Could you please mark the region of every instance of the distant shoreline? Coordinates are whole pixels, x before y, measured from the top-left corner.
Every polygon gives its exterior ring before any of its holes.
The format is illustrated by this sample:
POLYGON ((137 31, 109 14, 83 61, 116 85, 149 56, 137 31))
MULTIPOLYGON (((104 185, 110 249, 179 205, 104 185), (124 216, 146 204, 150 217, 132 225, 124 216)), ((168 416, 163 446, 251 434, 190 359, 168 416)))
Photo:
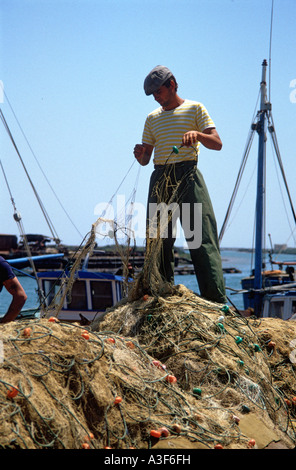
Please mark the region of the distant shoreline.
MULTIPOLYGON (((247 252, 254 253, 256 249, 252 248, 240 248, 226 247, 222 247, 219 249, 226 251, 232 251, 247 252)), ((275 249, 272 250, 273 253, 277 254, 281 253, 282 254, 296 254, 296 248, 288 247, 287 248, 279 250, 275 249)), ((269 249, 266 249, 262 251, 265 253, 269 253, 270 251, 269 249)))

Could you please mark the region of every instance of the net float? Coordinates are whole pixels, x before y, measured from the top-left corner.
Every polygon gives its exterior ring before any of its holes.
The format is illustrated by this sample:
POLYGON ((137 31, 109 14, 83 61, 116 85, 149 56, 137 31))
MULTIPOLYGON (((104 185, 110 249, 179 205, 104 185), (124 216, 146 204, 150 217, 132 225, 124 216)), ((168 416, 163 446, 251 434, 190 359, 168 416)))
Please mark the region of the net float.
POLYGON ((7 394, 7 398, 15 398, 18 394, 18 389, 14 388, 16 387, 12 387, 8 389, 7 394))
POLYGON ((30 337, 31 336, 31 332, 32 332, 31 328, 27 327, 29 328, 25 328, 23 331, 23 335, 26 337, 30 337))
POLYGON ((173 427, 173 429, 176 433, 180 434, 182 429, 180 425, 178 424, 174 424, 173 427))
POLYGON ((167 437, 169 436, 169 432, 167 428, 165 427, 163 427, 159 429, 159 433, 160 432, 162 437, 167 437))
POLYGON ((256 443, 255 439, 250 439, 248 443, 248 448, 253 448, 256 444, 256 443))
POLYGON ((166 381, 170 383, 172 383, 172 384, 177 382, 177 378, 175 376, 171 375, 167 375, 166 377, 166 381))
POLYGON ((158 440, 161 436, 161 432, 158 430, 151 430, 150 432, 150 436, 153 437, 158 438, 158 440))

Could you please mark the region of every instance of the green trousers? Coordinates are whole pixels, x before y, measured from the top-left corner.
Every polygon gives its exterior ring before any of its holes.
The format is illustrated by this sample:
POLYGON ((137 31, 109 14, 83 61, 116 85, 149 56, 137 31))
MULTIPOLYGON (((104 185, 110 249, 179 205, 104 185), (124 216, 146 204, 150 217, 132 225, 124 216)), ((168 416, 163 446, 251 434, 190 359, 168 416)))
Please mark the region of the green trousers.
MULTIPOLYGON (((219 248, 216 221, 209 194, 202 175, 194 162, 184 162, 175 164, 156 166, 150 178, 147 213, 147 237, 152 236, 149 232, 151 221, 151 215, 160 203, 164 203, 168 206, 175 207, 178 203, 180 220, 189 249, 201 296, 214 302, 223 303, 227 302, 225 291, 221 258, 219 248), (201 208, 200 217, 197 217, 196 207, 201 208)), ((166 236, 162 236, 161 251, 159 259, 159 269, 164 279, 174 284, 174 248, 175 238, 172 220, 168 220, 166 236)))

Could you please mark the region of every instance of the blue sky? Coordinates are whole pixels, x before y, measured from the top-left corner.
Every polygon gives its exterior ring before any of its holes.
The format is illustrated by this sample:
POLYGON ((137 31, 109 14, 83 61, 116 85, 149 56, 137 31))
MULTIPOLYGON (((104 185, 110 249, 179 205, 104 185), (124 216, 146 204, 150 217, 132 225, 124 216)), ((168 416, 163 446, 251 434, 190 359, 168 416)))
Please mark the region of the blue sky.
MULTIPOLYGON (((1 107, 30 176, 60 238, 67 244, 79 244, 97 218, 95 207, 110 200, 123 179, 127 175, 118 193, 128 199, 136 188, 135 202, 145 207, 149 180, 154 165, 140 168, 133 156, 134 144, 140 142, 146 116, 158 103, 143 93, 143 81, 148 72, 157 64, 164 64, 172 70, 178 80, 180 97, 204 102, 215 122, 223 143, 222 151, 217 152, 201 149, 199 165, 208 187, 216 215, 219 231, 223 222, 238 172, 256 106, 261 76, 261 62, 269 57, 270 25, 272 0, 4 0, 0 0, 1 42, 0 77, 5 91, 1 107)), ((295 0, 274 0, 271 58, 271 99, 277 136, 292 197, 296 201, 295 172, 295 125, 296 119, 295 86, 290 86, 296 78, 295 0)), ((21 215, 26 233, 50 234, 16 153, 1 123, 1 159, 15 203, 21 215)), ((252 247, 257 148, 258 143, 256 135, 230 222, 221 247, 252 247)), ((294 247, 295 227, 287 200, 282 204, 271 141, 268 136, 267 149, 268 173, 267 197, 268 203, 266 233, 270 233, 273 243, 285 243, 294 247)), ((19 233, 12 215, 12 206, 3 175, 0 171, 1 217, 0 233, 19 233)), ((144 240, 139 238, 138 243, 143 246, 144 240)))

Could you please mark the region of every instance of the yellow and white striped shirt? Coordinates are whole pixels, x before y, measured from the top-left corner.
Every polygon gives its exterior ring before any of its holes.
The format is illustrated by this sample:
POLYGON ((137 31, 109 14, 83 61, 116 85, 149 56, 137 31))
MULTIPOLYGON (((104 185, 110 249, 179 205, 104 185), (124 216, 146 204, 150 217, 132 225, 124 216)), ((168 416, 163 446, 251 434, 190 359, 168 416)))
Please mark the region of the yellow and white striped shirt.
POLYGON ((182 138, 185 133, 191 130, 203 132, 207 128, 213 128, 215 125, 204 105, 201 103, 189 100, 185 100, 183 104, 172 110, 166 111, 159 107, 148 115, 146 119, 142 138, 142 142, 154 146, 154 164, 160 165, 185 161, 197 160, 197 156, 199 152, 200 141, 194 144, 194 148, 181 147, 178 154, 172 153, 173 146, 179 147, 182 143, 182 138))

